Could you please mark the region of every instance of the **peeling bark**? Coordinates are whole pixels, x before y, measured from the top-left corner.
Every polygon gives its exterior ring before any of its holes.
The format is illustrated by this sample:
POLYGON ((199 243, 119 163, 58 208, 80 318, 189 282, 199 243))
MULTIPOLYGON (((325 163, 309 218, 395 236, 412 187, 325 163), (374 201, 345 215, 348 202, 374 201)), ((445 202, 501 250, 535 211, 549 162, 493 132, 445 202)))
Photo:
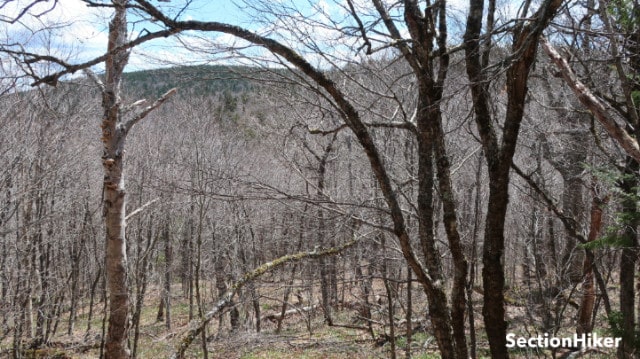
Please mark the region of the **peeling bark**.
MULTIPOLYGON (((115 52, 108 57, 105 63, 106 72, 102 102, 103 112, 102 129, 104 182, 103 187, 103 211, 106 233, 105 262, 109 295, 109 314, 107 335, 105 347, 105 357, 109 359, 130 358, 130 353, 126 347, 128 331, 129 307, 129 295, 127 285, 126 251, 125 232, 125 193, 123 171, 125 133, 120 125, 121 116, 120 89, 121 76, 128 59, 128 52, 115 52)), ((109 27, 109 35, 108 50, 110 51, 124 43, 127 35, 126 1, 114 1, 114 15, 109 27)))
POLYGON ((631 135, 611 117, 604 103, 593 94, 588 87, 583 84, 577 77, 567 62, 544 37, 540 39, 542 47, 549 57, 558 67, 563 78, 583 105, 589 110, 600 123, 610 136, 622 147, 629 156, 640 162, 640 147, 636 139, 631 135))

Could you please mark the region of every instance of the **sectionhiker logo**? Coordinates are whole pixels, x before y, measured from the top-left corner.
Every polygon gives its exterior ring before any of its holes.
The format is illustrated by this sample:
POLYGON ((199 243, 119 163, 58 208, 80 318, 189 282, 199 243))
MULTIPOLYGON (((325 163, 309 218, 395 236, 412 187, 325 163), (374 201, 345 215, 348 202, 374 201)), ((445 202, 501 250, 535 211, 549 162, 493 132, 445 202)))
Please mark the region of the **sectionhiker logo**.
POLYGON ((620 344, 622 338, 604 337, 599 336, 597 333, 577 334, 567 337, 555 337, 547 333, 533 337, 519 337, 512 333, 506 335, 507 344, 506 348, 577 348, 581 347, 592 348, 617 348, 620 344))

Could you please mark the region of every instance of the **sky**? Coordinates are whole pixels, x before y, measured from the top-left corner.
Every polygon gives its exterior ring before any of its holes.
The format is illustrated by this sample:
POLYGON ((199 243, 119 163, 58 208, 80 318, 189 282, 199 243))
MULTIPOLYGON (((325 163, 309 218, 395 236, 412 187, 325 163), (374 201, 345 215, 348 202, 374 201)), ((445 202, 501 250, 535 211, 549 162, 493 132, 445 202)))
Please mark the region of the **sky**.
MULTIPOLYGON (((51 54, 74 62, 85 61, 101 55, 106 51, 108 24, 111 13, 107 8, 88 7, 82 0, 58 0, 53 7, 53 0, 38 3, 29 9, 29 13, 13 24, 1 24, 3 41, 25 44, 32 52, 51 54), (53 31, 43 31, 49 28, 53 31)), ((182 18, 189 19, 195 16, 202 17, 215 21, 230 22, 243 22, 242 15, 231 2, 218 0, 211 1, 195 0, 190 7, 191 11, 185 13, 182 18)), ((152 44, 147 44, 143 47, 150 49, 152 57, 162 60, 183 61, 190 58, 186 53, 178 51, 173 41, 156 41, 152 44)), ((32 0, 0 0, 0 19, 7 20, 14 19, 26 5, 32 3, 32 0)), ((128 69, 133 70, 160 66, 159 60, 157 64, 141 55, 141 48, 132 56, 128 69)), ((130 15, 128 20, 132 22, 130 30, 130 37, 135 37, 153 24, 140 24, 140 18, 130 15)), ((175 11, 169 4, 164 6, 170 11, 175 11)))
MULTIPOLYGON (((181 13, 181 19, 186 20, 192 19, 223 22, 238 25, 269 36, 275 36, 273 31, 276 26, 288 26, 292 32, 277 39, 308 55, 311 63, 319 66, 328 59, 312 54, 315 49, 303 46, 303 41, 296 40, 296 35, 300 36, 306 30, 315 37, 324 52, 332 52, 328 57, 353 56, 354 39, 346 39, 338 32, 322 24, 329 24, 331 20, 343 21, 342 25, 353 20, 346 14, 346 0, 272 0, 265 3, 271 5, 297 8, 300 13, 292 16, 279 18, 269 17, 264 9, 250 10, 257 18, 247 15, 248 9, 242 10, 242 0, 192 0, 188 11, 181 13), (315 25, 303 23, 302 16, 316 21, 315 25)), ((72 62, 81 62, 104 54, 107 42, 107 26, 111 12, 106 8, 88 7, 82 0, 58 0, 55 7, 51 8, 52 0, 38 4, 30 9, 30 15, 25 16, 16 24, 2 24, 2 36, 4 41, 24 43, 32 52, 45 53, 68 59, 72 62), (44 28, 54 29, 50 32, 39 30, 44 28)), ((127 69, 131 71, 180 64, 194 64, 214 60, 219 63, 231 62, 233 53, 220 50, 230 45, 240 47, 249 45, 229 35, 205 35, 185 34, 171 39, 154 40, 135 49, 127 69), (196 52, 186 50, 183 45, 195 48, 196 52)), ((30 0, 0 0, 0 19, 13 18, 30 0)), ((135 37, 144 32, 158 30, 157 26, 149 22, 141 22, 141 17, 129 16, 131 38, 135 37)), ((467 0, 449 0, 448 4, 451 14, 459 19, 465 19, 467 0)), ((162 7, 168 13, 176 14, 184 0, 153 0, 152 3, 162 7)), ((371 10, 370 0, 353 0, 355 6, 365 12, 371 10)), ((267 61, 275 59, 263 49, 255 49, 250 53, 267 61)), ((509 0, 505 0, 500 9, 504 12, 516 12, 509 6, 509 0)), ((256 1, 249 1, 250 5, 261 3, 256 1)))

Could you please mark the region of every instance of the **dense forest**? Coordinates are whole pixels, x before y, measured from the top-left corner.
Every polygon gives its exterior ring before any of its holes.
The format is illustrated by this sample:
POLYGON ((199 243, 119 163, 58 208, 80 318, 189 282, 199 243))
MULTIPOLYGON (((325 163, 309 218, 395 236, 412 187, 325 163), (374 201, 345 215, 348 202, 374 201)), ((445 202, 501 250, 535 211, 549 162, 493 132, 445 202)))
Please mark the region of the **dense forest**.
POLYGON ((0 357, 15 358, 518 358, 640 358, 640 282, 637 278, 640 170, 640 4, 637 0, 443 1, 419 0, 247 1, 235 5, 250 20, 225 23, 207 19, 212 2, 124 0, 1 1, 0 10, 0 244, 0 357), (70 37, 73 24, 55 16, 64 5, 96 10, 105 41, 99 55, 84 57, 82 40, 70 47, 57 42, 70 37), (127 64, 157 57, 145 45, 157 43, 191 57, 158 63, 145 70, 128 70, 127 64))

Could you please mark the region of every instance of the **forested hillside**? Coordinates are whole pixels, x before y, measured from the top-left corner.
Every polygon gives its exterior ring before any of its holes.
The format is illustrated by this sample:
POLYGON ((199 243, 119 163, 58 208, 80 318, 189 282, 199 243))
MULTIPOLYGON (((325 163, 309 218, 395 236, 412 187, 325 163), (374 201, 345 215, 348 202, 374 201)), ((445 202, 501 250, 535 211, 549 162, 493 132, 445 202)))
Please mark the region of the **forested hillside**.
POLYGON ((80 5, 101 9, 108 42, 95 59, 63 58, 54 44, 69 24, 47 22, 63 2, 41 1, 2 5, 0 19, 9 36, 0 42, 2 85, 0 92, 0 331, 0 358, 534 358, 634 358, 640 355, 640 300, 637 286, 640 158, 640 6, 636 1, 526 2, 511 11, 511 3, 472 1, 465 5, 418 1, 248 2, 238 8, 253 19, 252 25, 212 22, 190 1, 157 5, 143 0, 79 1, 80 5), (138 46, 179 36, 174 50, 212 56, 208 64, 188 66, 183 63, 141 71, 125 71, 138 46), (49 34, 49 48, 35 45, 27 34, 49 34), (219 42, 218 33, 243 40, 235 43, 219 42))
MULTIPOLYGON (((215 96, 220 93, 236 93, 251 90, 251 81, 246 77, 255 72, 255 69, 239 66, 182 66, 151 70, 138 71, 125 73, 123 77, 123 88, 133 96, 138 96, 144 98, 156 98, 176 86, 181 87, 181 93, 187 93, 204 96, 206 95, 215 96)), ((261 79, 257 76, 256 80, 261 79)))

